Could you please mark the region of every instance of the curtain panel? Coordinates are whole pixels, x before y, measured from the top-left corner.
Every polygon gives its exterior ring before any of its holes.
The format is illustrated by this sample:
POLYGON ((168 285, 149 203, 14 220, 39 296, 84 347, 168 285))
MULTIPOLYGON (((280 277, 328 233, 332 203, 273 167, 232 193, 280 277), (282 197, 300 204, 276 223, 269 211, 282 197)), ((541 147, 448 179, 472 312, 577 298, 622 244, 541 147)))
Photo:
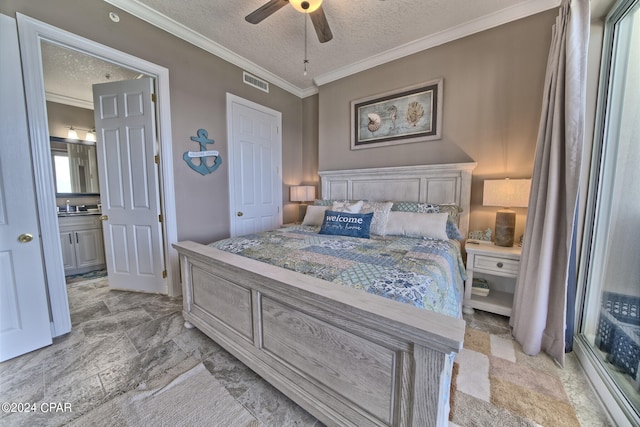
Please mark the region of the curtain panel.
POLYGON ((586 99, 586 71, 590 13, 588 0, 563 0, 554 26, 546 72, 542 110, 534 166, 522 257, 517 288, 515 293, 511 322, 514 337, 522 346, 525 353, 532 356, 544 350, 560 363, 564 363, 567 288, 570 254, 576 250, 572 245, 584 136, 586 99))

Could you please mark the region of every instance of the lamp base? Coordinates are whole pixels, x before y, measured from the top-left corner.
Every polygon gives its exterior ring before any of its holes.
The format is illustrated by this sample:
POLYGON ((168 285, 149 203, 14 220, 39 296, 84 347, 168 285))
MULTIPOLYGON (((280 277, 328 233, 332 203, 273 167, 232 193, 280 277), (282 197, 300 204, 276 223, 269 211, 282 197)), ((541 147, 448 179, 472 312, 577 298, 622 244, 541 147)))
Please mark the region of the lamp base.
POLYGON ((516 212, 511 210, 503 209, 496 212, 495 233, 494 242, 496 246, 512 247, 514 243, 515 230, 516 216, 516 212))
POLYGON ((298 209, 298 218, 297 222, 298 224, 302 224, 303 221, 307 210, 308 204, 304 203, 300 203, 298 209))

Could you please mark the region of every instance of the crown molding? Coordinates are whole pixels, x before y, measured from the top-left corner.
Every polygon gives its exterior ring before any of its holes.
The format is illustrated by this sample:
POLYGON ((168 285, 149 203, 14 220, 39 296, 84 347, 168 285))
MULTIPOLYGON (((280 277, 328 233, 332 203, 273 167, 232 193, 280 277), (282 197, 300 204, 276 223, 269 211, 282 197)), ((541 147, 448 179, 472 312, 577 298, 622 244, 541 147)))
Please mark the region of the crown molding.
POLYGON ((560 6, 561 0, 530 0, 457 26, 389 50, 318 76, 314 80, 315 86, 302 89, 294 85, 269 71, 168 17, 152 9, 136 0, 103 0, 106 2, 181 39, 186 41, 283 89, 301 98, 311 96, 319 92, 319 86, 326 84, 363 71, 470 35, 483 31, 560 6))
POLYGON ((319 93, 319 87, 314 85, 301 91, 301 98, 305 98, 316 94, 319 93))
POLYGON ((68 105, 81 108, 90 110, 94 110, 94 106, 93 102, 81 99, 71 97, 59 94, 46 91, 45 94, 46 101, 62 104, 68 105))
POLYGON ((327 73, 318 76, 314 79, 315 85, 320 86, 383 64, 474 34, 483 31, 517 20, 560 6, 561 0, 530 0, 499 11, 440 32, 408 43, 327 73))
POLYGON ((301 98, 304 97, 305 90, 301 89, 269 71, 239 55, 199 33, 135 0, 103 0, 106 2, 142 20, 167 32, 198 47, 271 83, 301 98))

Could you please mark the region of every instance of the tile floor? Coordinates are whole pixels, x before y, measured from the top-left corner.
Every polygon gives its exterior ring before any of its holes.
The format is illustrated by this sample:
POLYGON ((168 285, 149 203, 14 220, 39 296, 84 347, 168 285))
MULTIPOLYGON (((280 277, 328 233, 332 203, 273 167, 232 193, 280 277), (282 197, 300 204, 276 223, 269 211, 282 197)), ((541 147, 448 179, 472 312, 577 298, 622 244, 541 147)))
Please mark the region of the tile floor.
MULTIPOLYGON (((230 394, 266 426, 322 426, 322 424, 272 387, 228 353, 197 330, 184 328, 181 313, 181 299, 172 299, 164 296, 109 290, 106 278, 69 283, 68 294, 73 332, 55 339, 52 345, 0 364, 0 394, 2 402, 47 402, 70 403, 71 411, 53 414, 40 412, 29 415, 0 413, 0 426, 35 425, 62 425, 117 395, 132 389, 141 383, 163 375, 173 378, 202 362, 213 375, 224 384, 230 394)), ((574 359, 570 359, 563 379, 570 383, 568 387, 583 425, 604 425, 590 420, 602 419, 603 415, 594 404, 594 399, 574 359)), ((494 334, 509 334, 506 318, 477 311, 475 315, 464 317, 470 325, 494 334)))

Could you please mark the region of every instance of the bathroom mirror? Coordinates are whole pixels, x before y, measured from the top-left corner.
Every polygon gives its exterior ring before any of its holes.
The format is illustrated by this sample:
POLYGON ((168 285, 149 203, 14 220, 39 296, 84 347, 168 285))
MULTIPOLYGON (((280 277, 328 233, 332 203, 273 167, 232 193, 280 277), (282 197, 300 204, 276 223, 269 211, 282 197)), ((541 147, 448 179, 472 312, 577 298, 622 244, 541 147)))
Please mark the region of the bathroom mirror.
POLYGON ((50 137, 52 159, 56 192, 56 197, 68 197, 88 195, 99 195, 98 175, 96 149, 95 143, 86 141, 54 137, 50 137))

